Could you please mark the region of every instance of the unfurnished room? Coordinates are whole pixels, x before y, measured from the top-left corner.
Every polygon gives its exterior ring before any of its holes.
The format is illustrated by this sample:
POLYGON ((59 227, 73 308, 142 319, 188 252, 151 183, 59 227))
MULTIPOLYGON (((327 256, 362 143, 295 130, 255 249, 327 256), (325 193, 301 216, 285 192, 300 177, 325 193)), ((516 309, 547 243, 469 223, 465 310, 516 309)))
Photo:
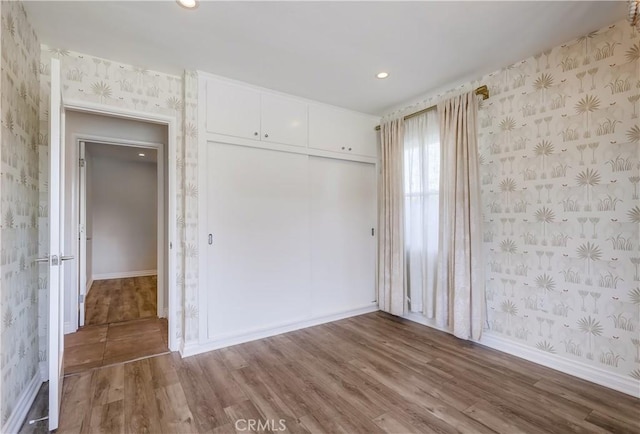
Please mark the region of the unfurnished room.
POLYGON ((640 433, 640 1, 603 1, 55 1, 0 1, 0 429, 2 433, 399 433, 640 433))

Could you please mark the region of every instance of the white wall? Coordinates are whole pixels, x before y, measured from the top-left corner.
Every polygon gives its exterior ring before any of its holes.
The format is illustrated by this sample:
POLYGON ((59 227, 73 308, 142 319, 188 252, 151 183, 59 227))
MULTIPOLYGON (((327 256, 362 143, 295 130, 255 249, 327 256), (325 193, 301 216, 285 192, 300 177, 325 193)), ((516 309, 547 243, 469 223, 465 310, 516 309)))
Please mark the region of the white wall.
MULTIPOLYGON (((65 196, 63 254, 78 257, 78 211, 76 207, 78 196, 78 168, 79 152, 77 139, 89 136, 107 137, 111 139, 120 139, 168 144, 168 133, 166 125, 156 124, 100 115, 71 111, 67 111, 65 121, 65 151, 64 192, 65 196)), ((65 306, 64 313, 65 333, 74 332, 77 328, 78 317, 76 277, 78 273, 77 260, 65 262, 64 275, 65 306)))
MULTIPOLYGON (((92 144, 88 147, 92 162, 91 170, 88 174, 88 182, 91 186, 91 208, 87 209, 87 220, 91 222, 86 235, 92 239, 91 269, 93 280, 114 275, 156 270, 157 266, 157 216, 158 212, 156 163, 143 160, 137 161, 94 154, 95 147, 119 147, 108 145, 96 145, 92 144)), ((144 150, 147 159, 152 151, 144 150)))

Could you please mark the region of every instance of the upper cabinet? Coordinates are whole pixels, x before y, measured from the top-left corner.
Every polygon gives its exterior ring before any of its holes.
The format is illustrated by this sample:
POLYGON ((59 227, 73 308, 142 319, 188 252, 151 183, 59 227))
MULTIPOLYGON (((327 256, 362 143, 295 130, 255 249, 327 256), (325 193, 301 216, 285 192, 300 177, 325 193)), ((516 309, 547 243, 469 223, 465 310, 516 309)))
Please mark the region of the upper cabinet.
POLYGON ((324 105, 311 105, 309 109, 309 148, 373 157, 377 156, 377 135, 375 128, 379 121, 377 117, 372 116, 324 105))
POLYGON ((304 103, 294 99, 261 92, 252 88, 217 80, 207 80, 206 85, 206 127, 208 132, 274 143, 307 147, 308 131, 308 105, 304 103))
POLYGON ((262 93, 261 98, 262 140, 277 143, 306 146, 308 133, 308 105, 294 99, 262 93))
POLYGON ((202 91, 205 126, 206 132, 229 137, 215 139, 250 146, 258 141, 261 147, 271 144, 304 147, 307 151, 295 151, 318 155, 331 156, 348 159, 377 158, 377 135, 374 129, 379 122, 377 117, 277 93, 232 81, 203 75, 200 82, 202 91))
POLYGON ((223 134, 237 137, 259 139, 261 128, 260 93, 250 88, 215 80, 207 80, 206 85, 206 127, 208 132, 223 134))

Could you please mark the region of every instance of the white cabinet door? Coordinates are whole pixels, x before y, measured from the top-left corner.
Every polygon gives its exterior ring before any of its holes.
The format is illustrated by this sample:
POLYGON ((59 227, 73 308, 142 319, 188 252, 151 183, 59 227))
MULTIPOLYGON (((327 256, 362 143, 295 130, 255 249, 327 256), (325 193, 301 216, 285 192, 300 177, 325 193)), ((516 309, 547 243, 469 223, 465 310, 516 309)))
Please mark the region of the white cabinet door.
POLYGON ((202 166, 207 168, 207 186, 203 192, 207 205, 206 216, 201 223, 211 235, 201 254, 206 258, 207 287, 202 289, 207 293, 208 338, 213 340, 270 328, 308 318, 310 313, 309 207, 308 190, 308 156, 256 148, 209 142, 202 166))
POLYGON ((267 94, 262 94, 261 113, 262 111, 262 134, 261 139, 262 141, 307 147, 308 138, 308 108, 307 104, 293 99, 267 94))
POLYGON ((259 139, 260 133, 260 93, 252 89, 233 84, 215 80, 207 80, 206 85, 206 128, 208 132, 246 138, 259 139))
POLYGON ((376 225, 376 188, 375 165, 336 159, 309 157, 311 207, 311 222, 312 306, 313 316, 325 315, 362 307, 369 306, 376 300, 375 281, 376 237, 371 234, 376 225))
POLYGON ((323 105, 310 105, 309 110, 309 148, 373 157, 377 156, 377 136, 374 128, 378 122, 377 118, 323 105))

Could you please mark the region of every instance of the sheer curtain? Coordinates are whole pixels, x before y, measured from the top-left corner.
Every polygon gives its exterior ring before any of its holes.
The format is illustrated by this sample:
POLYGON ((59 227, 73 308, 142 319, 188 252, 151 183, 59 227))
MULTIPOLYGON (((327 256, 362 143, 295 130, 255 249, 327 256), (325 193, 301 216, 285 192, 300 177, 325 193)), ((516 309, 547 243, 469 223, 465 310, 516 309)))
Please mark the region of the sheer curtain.
POLYGON ((405 215, 404 223, 405 253, 405 282, 409 311, 423 314, 428 318, 435 319, 436 299, 436 278, 439 237, 440 140, 438 114, 435 108, 405 121, 404 148, 404 185, 405 215))

